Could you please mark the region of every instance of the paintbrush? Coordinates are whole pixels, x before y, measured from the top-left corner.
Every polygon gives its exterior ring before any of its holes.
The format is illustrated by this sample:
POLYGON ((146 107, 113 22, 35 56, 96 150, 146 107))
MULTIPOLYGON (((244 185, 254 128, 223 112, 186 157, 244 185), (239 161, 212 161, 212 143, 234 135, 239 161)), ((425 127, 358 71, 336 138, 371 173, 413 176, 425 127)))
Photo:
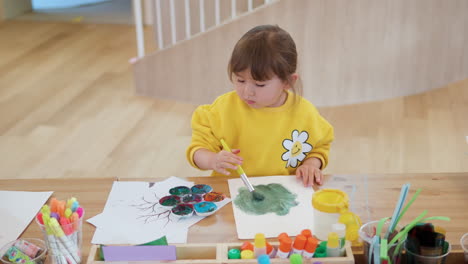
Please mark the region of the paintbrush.
MULTIPOLYGON (((260 201, 264 200, 264 196, 261 194, 255 191, 255 189, 251 183, 250 182, 247 176, 241 166, 237 166, 237 171, 241 178, 243 182, 252 195, 255 201, 260 201)), ((221 143, 224 149, 230 152, 231 152, 231 150, 227 144, 223 139, 220 139, 221 143)))

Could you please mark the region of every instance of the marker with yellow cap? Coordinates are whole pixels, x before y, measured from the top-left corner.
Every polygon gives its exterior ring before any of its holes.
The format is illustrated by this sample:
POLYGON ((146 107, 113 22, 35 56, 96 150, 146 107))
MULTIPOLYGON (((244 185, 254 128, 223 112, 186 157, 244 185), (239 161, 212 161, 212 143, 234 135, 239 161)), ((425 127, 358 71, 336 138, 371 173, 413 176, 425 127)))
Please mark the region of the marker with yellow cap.
POLYGON ((255 235, 254 244, 254 251, 255 257, 259 257, 258 256, 267 254, 267 250, 265 237, 263 233, 258 233, 255 235))
POLYGON ((334 232, 330 232, 328 236, 327 246, 326 251, 328 257, 340 257, 340 246, 338 234, 334 232))
POLYGON ((76 244, 67 237, 61 228, 59 224, 55 218, 51 218, 49 222, 49 226, 54 234, 58 239, 58 244, 59 248, 64 252, 62 253, 68 253, 73 259, 77 264, 81 263, 81 259, 79 255, 79 250, 76 244))

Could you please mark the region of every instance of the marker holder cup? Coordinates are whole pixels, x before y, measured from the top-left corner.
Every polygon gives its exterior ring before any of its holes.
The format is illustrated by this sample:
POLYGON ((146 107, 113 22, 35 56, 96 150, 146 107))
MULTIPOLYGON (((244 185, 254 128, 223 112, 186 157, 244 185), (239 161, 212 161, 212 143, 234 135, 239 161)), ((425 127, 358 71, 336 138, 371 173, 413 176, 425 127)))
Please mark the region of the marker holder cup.
POLYGON ((405 244, 406 258, 406 263, 409 264, 444 264, 447 256, 450 252, 451 250, 451 246, 449 242, 448 244, 448 248, 446 253, 438 255, 422 255, 411 252, 406 246, 406 242, 405 244))
POLYGON ((460 244, 464 252, 464 255, 465 263, 468 263, 468 233, 466 233, 461 237, 460 242, 460 244))
MULTIPOLYGON (((380 221, 371 221, 361 226, 359 232, 359 236, 363 243, 364 263, 375 263, 372 258, 370 262, 368 257, 372 256, 373 257, 370 251, 370 247, 378 225, 380 221)), ((395 264, 402 263, 402 254, 404 247, 404 243, 406 239, 406 235, 397 241, 393 244, 388 244, 388 252, 388 256, 391 261, 391 263, 395 264)), ((381 231, 380 237, 383 238, 389 226, 390 222, 386 220, 381 231)), ((399 227, 396 227, 392 234, 390 235, 390 239, 388 239, 388 243, 400 229, 399 227)), ((378 246, 380 253, 380 243, 378 246)))
POLYGON ((18 249, 16 246, 14 250, 19 250, 22 252, 16 253, 17 261, 11 261, 5 256, 4 256, 7 251, 13 247, 19 241, 25 242, 31 244, 35 247, 38 247, 39 249, 35 255, 36 256, 26 256, 30 259, 25 263, 32 264, 44 264, 46 260, 48 252, 48 249, 46 245, 46 242, 40 239, 34 238, 21 238, 10 242, 0 247, 0 264, 17 264, 23 262, 24 256, 32 252, 24 252, 25 250, 18 249))
POLYGON ((81 252, 82 248, 82 223, 84 216, 84 211, 82 217, 77 221, 73 223, 65 225, 60 225, 61 232, 50 227, 51 226, 47 227, 39 222, 36 217, 36 222, 39 226, 43 234, 49 252, 50 262, 52 264, 79 264, 84 263, 81 252))

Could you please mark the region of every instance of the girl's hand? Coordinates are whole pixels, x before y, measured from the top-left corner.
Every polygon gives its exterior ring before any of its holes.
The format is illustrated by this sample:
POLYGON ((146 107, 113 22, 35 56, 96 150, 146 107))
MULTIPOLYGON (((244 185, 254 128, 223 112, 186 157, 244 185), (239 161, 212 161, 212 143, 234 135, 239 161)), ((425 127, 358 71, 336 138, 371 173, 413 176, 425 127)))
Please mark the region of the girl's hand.
POLYGON ((238 165, 242 164, 243 160, 240 156, 236 155, 241 152, 240 151, 239 149, 233 149, 231 153, 225 150, 222 150, 214 155, 211 161, 211 169, 218 172, 226 175, 230 175, 230 172, 226 169, 229 169, 236 170, 238 165))
POLYGON ((312 186, 313 186, 315 182, 316 184, 321 185, 323 181, 323 176, 322 172, 320 168, 321 164, 321 161, 315 158, 311 158, 307 160, 301 165, 296 169, 296 177, 297 179, 301 179, 305 187, 312 186), (314 160, 313 159, 320 161, 319 165, 315 160, 314 160))

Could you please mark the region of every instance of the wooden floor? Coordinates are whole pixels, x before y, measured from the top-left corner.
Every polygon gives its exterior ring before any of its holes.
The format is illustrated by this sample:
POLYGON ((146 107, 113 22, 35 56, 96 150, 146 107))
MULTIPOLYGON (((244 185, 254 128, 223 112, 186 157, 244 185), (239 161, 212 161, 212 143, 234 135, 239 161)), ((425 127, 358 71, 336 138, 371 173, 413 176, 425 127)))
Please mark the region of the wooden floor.
MULTIPOLYGON (((196 106, 173 101, 142 98, 134 95, 132 73, 128 60, 136 54, 134 29, 130 25, 102 25, 17 21, 0 22, 0 178, 122 177, 129 178, 209 175, 189 167, 185 159, 185 149, 190 140, 190 116, 196 106)), ((422 94, 372 103, 320 109, 323 115, 335 126, 336 140, 332 147, 330 164, 325 173, 468 172, 468 166, 468 79, 422 94)))

